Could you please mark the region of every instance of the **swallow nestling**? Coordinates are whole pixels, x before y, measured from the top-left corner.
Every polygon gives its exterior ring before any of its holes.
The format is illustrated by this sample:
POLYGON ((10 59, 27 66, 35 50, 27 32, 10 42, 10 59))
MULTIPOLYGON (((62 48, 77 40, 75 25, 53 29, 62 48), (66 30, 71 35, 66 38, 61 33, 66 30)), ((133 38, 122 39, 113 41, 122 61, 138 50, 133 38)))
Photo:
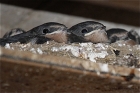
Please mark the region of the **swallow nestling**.
POLYGON ((43 28, 43 34, 44 32, 43 36, 45 36, 45 37, 55 41, 59 43, 64 43, 62 42, 67 43, 68 39, 68 37, 67 33, 68 35, 67 28, 65 25, 58 23, 53 23, 47 28, 43 28))
POLYGON ((71 27, 68 31, 69 33, 70 31, 69 38, 69 42, 73 43, 74 42, 89 42, 96 43, 105 42, 103 43, 108 42, 108 39, 106 31, 106 27, 102 24, 98 22, 90 21, 85 21, 87 22, 82 22, 71 27))
POLYGON ((107 33, 107 35, 110 41, 110 43, 113 43, 119 40, 123 40, 128 39, 127 32, 128 34, 128 31, 124 29, 117 28, 114 28, 110 29, 106 31, 107 33))
POLYGON ((129 38, 133 40, 138 44, 140 44, 140 37, 138 33, 136 31, 132 30, 130 31, 129 31, 127 35, 128 35, 129 38))
POLYGON ((0 39, 0 45, 5 46, 6 43, 13 43, 18 42, 23 43, 34 42, 38 44, 44 43, 49 40, 54 40, 58 42, 66 42, 67 40, 66 34, 67 30, 67 27, 64 25, 59 23, 53 22, 50 22, 43 24, 32 29, 26 32, 21 33, 13 36, 7 37, 9 38, 4 38, 0 39))
POLYGON ((120 40, 124 40, 126 44, 131 45, 133 45, 140 44, 140 37, 136 31, 132 30, 133 31, 128 31, 124 29, 118 28, 113 28, 111 29, 110 29, 106 31, 107 33, 107 35, 110 41, 110 43, 113 43, 120 40))
POLYGON ((27 31, 22 30, 24 29, 19 28, 15 28, 5 34, 2 38, 6 38, 19 34, 26 32, 27 31))

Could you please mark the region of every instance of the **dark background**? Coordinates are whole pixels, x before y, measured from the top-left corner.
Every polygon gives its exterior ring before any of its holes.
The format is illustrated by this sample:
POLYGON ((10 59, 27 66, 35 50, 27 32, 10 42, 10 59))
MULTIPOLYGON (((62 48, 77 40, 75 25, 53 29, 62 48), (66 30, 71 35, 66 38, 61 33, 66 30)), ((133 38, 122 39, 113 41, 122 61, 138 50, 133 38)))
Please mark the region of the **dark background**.
POLYGON ((108 21, 112 22, 119 23, 136 26, 140 26, 140 1, 138 0, 109 0, 97 2, 94 0, 78 0, 80 1, 74 0, 1 0, 0 3, 8 4, 12 5, 16 5, 17 6, 29 8, 37 10, 41 10, 55 12, 71 15, 78 16, 95 19, 108 21))

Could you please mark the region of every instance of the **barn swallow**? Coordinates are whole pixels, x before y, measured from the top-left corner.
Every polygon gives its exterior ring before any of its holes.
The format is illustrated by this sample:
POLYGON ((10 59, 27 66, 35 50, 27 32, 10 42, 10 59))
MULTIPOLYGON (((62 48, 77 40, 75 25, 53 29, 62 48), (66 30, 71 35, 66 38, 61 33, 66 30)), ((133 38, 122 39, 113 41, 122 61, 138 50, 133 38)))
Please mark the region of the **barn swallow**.
POLYGON ((27 31, 22 30, 24 29, 19 28, 15 28, 5 34, 2 38, 6 38, 19 34, 26 32, 27 31))
POLYGON ((128 31, 124 29, 118 28, 114 28, 110 29, 106 31, 107 33, 107 35, 110 41, 110 43, 113 43, 119 40, 123 40, 128 39, 127 32, 128 34, 128 31))
POLYGON ((129 38, 133 40, 138 44, 140 44, 140 37, 138 33, 136 31, 132 30, 130 31, 129 31, 127 35, 128 35, 129 38))
POLYGON ((136 31, 132 30, 133 31, 128 31, 124 29, 118 28, 113 28, 111 29, 110 29, 106 31, 107 33, 107 35, 110 41, 110 43, 113 43, 117 41, 124 40, 124 43, 128 45, 133 45, 140 44, 140 37, 136 31))
POLYGON ((106 27, 102 24, 98 22, 90 21, 84 21, 86 22, 82 22, 73 26, 69 29, 68 28, 68 32, 70 32, 69 37, 69 42, 73 43, 74 42, 86 42, 99 43, 104 42, 104 43, 108 42, 108 39, 106 31, 106 27))
POLYGON ((50 28, 43 28, 42 30, 44 34, 42 35, 45 36, 47 38, 48 38, 55 41, 59 43, 64 43, 62 42, 67 43, 68 39, 67 32, 68 34, 67 29, 67 27, 65 25, 57 23, 53 23, 48 27, 50 28))
MULTIPOLYGON (((8 38, 13 36, 16 35, 23 33, 27 32, 26 31, 20 28, 15 28, 5 34, 2 38, 8 38)), ((34 44, 41 44, 46 42, 47 41, 49 40, 47 39, 42 36, 37 36, 33 38, 31 37, 32 38, 28 38, 31 43, 34 44)), ((19 39, 20 42, 25 43, 27 42, 24 42, 20 40, 19 39)))
POLYGON ((65 35, 66 33, 64 32, 67 32, 67 27, 64 25, 59 23, 53 22, 49 22, 44 24, 43 24, 32 29, 26 32, 22 33, 12 36, 8 37, 9 38, 4 38, 0 39, 0 44, 1 46, 5 46, 6 43, 13 43, 18 42, 23 43, 27 43, 31 41, 34 42, 34 41, 38 44, 44 43, 45 42, 49 40, 53 40, 57 42, 65 42, 67 40, 67 36, 66 38, 65 35), (64 37, 62 37, 63 35, 64 37))

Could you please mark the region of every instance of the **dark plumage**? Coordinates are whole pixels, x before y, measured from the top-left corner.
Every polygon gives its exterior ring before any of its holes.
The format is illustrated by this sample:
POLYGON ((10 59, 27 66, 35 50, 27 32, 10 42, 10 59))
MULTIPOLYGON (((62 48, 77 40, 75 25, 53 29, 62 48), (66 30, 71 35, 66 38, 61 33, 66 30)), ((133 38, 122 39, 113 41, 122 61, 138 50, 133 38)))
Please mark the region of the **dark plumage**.
POLYGON ((140 44, 140 37, 138 33, 136 31, 132 30, 130 31, 129 31, 127 35, 128 35, 129 38, 133 40, 138 44, 140 44))
POLYGON ((114 28, 110 29, 106 31, 107 33, 107 35, 110 41, 110 43, 113 43, 119 40, 123 40, 128 39, 127 32, 128 34, 128 31, 124 29, 117 28, 114 28))
POLYGON ((129 31, 125 30, 126 29, 117 28, 113 28, 111 29, 110 29, 106 31, 107 33, 107 35, 110 41, 110 43, 113 43, 117 41, 124 40, 126 44, 131 45, 133 45, 140 44, 140 37, 137 32, 133 30, 129 31))
POLYGON ((3 37, 4 38, 6 38, 19 34, 26 32, 27 31, 22 30, 24 29, 18 28, 14 28, 16 29, 13 29, 5 34, 3 37))
MULTIPOLYGON (((9 36, 6 38, 1 38, 0 41, 0 45, 5 46, 6 43, 13 43, 18 42, 23 43, 34 42, 38 44, 40 44, 44 43, 49 40, 56 40, 56 41, 58 40, 60 42, 64 42, 60 40, 57 39, 59 38, 52 36, 54 35, 58 32, 56 31, 61 32, 65 32, 67 31, 67 27, 64 25, 59 23, 53 22, 48 22, 50 23, 46 23, 36 27, 26 32, 25 32, 11 36, 9 36)), ((11 33, 10 31, 9 35, 11 33)), ((63 40, 65 41, 67 40, 63 40)))
POLYGON ((87 22, 82 22, 71 27, 68 31, 69 33, 70 31, 69 37, 69 41, 70 43, 77 42, 88 42, 97 43, 104 42, 108 42, 108 40, 107 35, 105 31, 106 31, 106 27, 102 24, 98 22, 90 21, 85 21, 87 22))

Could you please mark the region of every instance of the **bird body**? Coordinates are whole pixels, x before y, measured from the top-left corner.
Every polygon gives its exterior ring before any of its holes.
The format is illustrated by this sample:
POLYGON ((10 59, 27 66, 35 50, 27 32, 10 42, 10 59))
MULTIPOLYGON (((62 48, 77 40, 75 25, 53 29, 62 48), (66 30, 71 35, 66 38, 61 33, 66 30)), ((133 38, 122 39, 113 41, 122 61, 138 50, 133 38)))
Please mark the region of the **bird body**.
POLYGON ((132 30, 133 31, 128 31, 124 29, 118 28, 113 28, 111 29, 110 29, 106 31, 107 33, 107 35, 110 41, 110 43, 113 43, 118 41, 123 40, 125 44, 129 45, 133 45, 140 44, 140 37, 136 31, 132 30))
POLYGON ((110 43, 113 43, 119 40, 124 40, 128 38, 127 35, 127 33, 129 32, 124 29, 117 28, 114 28, 110 29, 106 31, 107 33, 107 35, 110 41, 110 43))
POLYGON ((125 43, 128 44, 134 45, 136 44, 140 44, 140 36, 134 30, 130 31, 124 30, 126 29, 117 28, 113 28, 106 31, 106 27, 102 24, 98 22, 92 21, 86 21, 84 22, 79 23, 75 25, 74 25, 68 29, 65 25, 55 22, 51 22, 45 23, 41 25, 35 27, 28 31, 25 31, 19 28, 15 29, 12 30, 4 35, 3 38, 0 39, 0 44, 1 46, 5 46, 6 43, 17 43, 15 42, 26 43, 30 42, 33 44, 42 44, 48 41, 53 40, 59 43, 80 43, 84 42, 101 43, 113 43, 117 41, 124 40, 125 43))
POLYGON ((13 29, 5 34, 2 38, 6 38, 16 35, 27 32, 20 28, 16 28, 14 29, 13 29))
MULTIPOLYGON (((33 28, 33 29, 30 30, 26 32, 23 32, 19 34, 13 35, 10 36, 10 33, 11 35, 12 33, 12 31, 10 32, 5 34, 5 37, 6 35, 6 34, 9 35, 8 37, 1 38, 0 40, 0 44, 1 46, 5 46, 6 43, 14 43, 18 42, 23 43, 33 42, 39 44, 45 43, 46 41, 51 40, 57 40, 56 37, 57 39, 56 35, 54 36, 55 35, 51 33, 56 33, 58 30, 58 32, 62 31, 62 32, 67 30, 67 27, 64 25, 59 23, 53 22, 49 22, 44 24, 43 24, 33 28)), ((65 40, 64 40, 62 41, 67 41, 65 40)))
POLYGON ((102 43, 108 42, 108 38, 105 31, 107 29, 105 29, 106 27, 102 24, 98 22, 92 21, 85 21, 87 22, 82 22, 73 26, 68 30, 70 33, 69 38, 71 43, 76 42, 86 42, 99 43, 104 42, 102 43))

